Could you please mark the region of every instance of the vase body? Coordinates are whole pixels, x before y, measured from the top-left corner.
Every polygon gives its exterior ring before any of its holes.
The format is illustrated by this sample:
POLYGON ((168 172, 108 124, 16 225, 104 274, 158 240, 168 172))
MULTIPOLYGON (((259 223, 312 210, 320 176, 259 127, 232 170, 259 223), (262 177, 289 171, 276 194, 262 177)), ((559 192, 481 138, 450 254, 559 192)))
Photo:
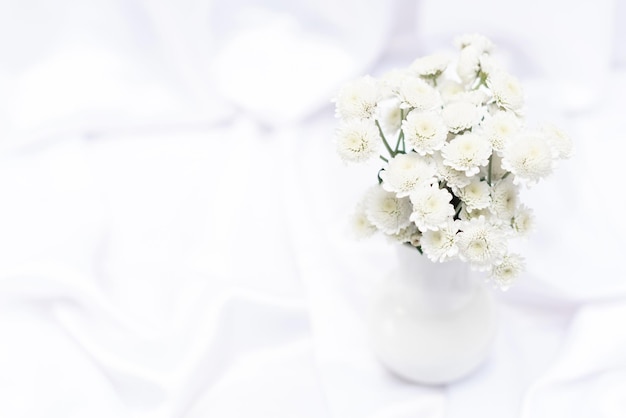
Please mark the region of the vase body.
POLYGON ((463 378, 479 367, 489 353, 496 330, 496 310, 491 290, 486 288, 481 280, 471 275, 466 264, 457 260, 443 263, 434 263, 418 253, 417 249, 402 244, 397 250, 398 260, 396 269, 374 290, 368 314, 368 325, 372 345, 380 361, 395 374, 414 382, 426 384, 444 384, 463 378))

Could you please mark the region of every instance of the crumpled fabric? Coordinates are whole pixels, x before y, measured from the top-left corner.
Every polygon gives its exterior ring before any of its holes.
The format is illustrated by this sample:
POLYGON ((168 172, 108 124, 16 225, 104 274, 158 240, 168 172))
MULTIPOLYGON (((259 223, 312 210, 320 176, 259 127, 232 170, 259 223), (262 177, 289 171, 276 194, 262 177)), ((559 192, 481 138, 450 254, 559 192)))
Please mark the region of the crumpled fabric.
POLYGON ((612 1, 599 2, 593 9, 554 0, 540 5, 551 12, 537 17, 532 2, 509 9, 493 1, 441 3, 434 1, 356 2, 132 1, 3 3, 0 7, 0 50, 5 64, 0 70, 0 388, 0 416, 15 417, 331 417, 335 418, 468 417, 622 417, 626 415, 626 269, 622 260, 626 232, 621 213, 626 203, 620 191, 622 98, 626 89, 626 73, 611 64, 620 41, 612 31, 612 1), (475 374, 447 386, 419 386, 396 378, 378 363, 369 345, 364 313, 373 287, 393 268, 393 246, 383 239, 354 242, 348 233, 347 218, 361 193, 375 181, 375 168, 343 165, 334 153, 333 134, 336 124, 330 99, 342 82, 362 74, 376 74, 449 44, 456 34, 482 28, 506 52, 501 55, 526 86, 529 122, 554 121, 573 137, 576 153, 547 180, 523 194, 537 219, 537 230, 520 245, 529 269, 508 292, 494 291, 499 308, 499 330, 490 356, 475 374), (560 31, 527 31, 528 22, 558 15, 567 6, 569 16, 555 22, 560 31))

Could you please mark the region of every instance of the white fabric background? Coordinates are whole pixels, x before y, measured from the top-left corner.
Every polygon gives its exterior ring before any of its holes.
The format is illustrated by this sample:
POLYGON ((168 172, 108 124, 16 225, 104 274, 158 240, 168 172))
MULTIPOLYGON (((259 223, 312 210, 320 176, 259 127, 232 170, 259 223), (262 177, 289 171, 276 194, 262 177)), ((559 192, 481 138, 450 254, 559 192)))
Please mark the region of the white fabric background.
POLYGON ((564 0, 531 0, 514 5, 489 0, 459 1, 346 1, 96 0, 90 2, 0 1, 0 405, 1 417, 273 417, 393 418, 408 417, 625 417, 626 409, 626 287, 623 173, 623 98, 626 93, 625 7, 611 0, 572 4, 564 0), (349 239, 344 222, 358 196, 370 183, 372 172, 366 167, 346 168, 336 158, 331 140, 335 122, 329 98, 349 78, 409 63, 419 54, 450 46, 454 36, 469 31, 482 32, 496 40, 502 58, 525 83, 531 122, 552 121, 569 131, 577 151, 550 180, 525 193, 537 216, 537 231, 522 245, 529 270, 508 293, 495 292, 500 306, 500 329, 490 358, 474 376, 445 387, 420 387, 394 378, 377 363, 369 348, 362 318, 370 288, 393 266, 393 249, 382 238, 358 243, 349 239))

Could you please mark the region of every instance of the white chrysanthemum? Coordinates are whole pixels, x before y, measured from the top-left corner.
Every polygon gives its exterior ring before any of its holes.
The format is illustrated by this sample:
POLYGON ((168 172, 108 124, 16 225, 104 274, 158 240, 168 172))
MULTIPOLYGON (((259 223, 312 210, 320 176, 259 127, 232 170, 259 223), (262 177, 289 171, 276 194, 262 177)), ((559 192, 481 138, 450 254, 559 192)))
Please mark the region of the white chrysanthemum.
POLYGON ((395 234, 410 224, 410 217, 412 208, 409 198, 397 198, 394 193, 386 191, 379 186, 375 186, 368 192, 366 207, 366 215, 370 223, 386 234, 395 234))
POLYGON ((406 108, 413 108, 419 111, 433 109, 441 105, 441 98, 438 91, 422 79, 409 77, 404 79, 400 87, 399 93, 399 97, 402 102, 402 106, 406 108))
POLYGON ((414 223, 410 223, 407 227, 401 229, 398 233, 391 235, 392 238, 402 243, 410 243, 411 245, 416 247, 420 245, 421 238, 422 234, 414 223))
POLYGON ((482 54, 479 59, 479 64, 480 70, 483 75, 488 77, 491 74, 498 72, 503 71, 501 65, 490 55, 486 54, 482 54))
POLYGON ((444 159, 444 164, 460 171, 464 171, 467 176, 472 176, 480 171, 480 167, 488 164, 489 157, 492 151, 491 146, 488 140, 482 136, 471 133, 467 133, 456 137, 442 148, 442 155, 444 159))
POLYGON ((491 198, 492 202, 490 208, 491 212, 498 218, 508 222, 513 216, 517 208, 518 202, 518 187, 509 178, 493 183, 491 191, 491 198))
POLYGON ((371 117, 376 110, 376 106, 381 97, 379 86, 374 78, 366 76, 349 83, 343 86, 340 90, 335 100, 336 104, 336 115, 345 120, 356 119, 366 119, 371 117))
POLYGON ((487 82, 493 94, 496 103, 500 107, 514 111, 519 111, 523 107, 524 99, 522 87, 517 78, 503 71, 499 71, 489 75, 487 82))
POLYGON ((446 54, 441 53, 437 53, 416 59, 410 66, 410 70, 417 75, 422 77, 433 78, 437 77, 444 72, 451 60, 446 54))
POLYGON ((381 91, 383 98, 394 98, 398 96, 403 82, 409 77, 413 77, 412 76, 408 69, 392 69, 382 75, 379 79, 379 83, 381 91))
POLYGON ((383 181, 382 185, 385 190, 391 192, 396 193, 398 197, 408 196, 414 190, 419 187, 432 184, 435 180, 435 172, 436 168, 430 159, 426 159, 420 156, 416 153, 399 154, 390 160, 387 169, 381 172, 380 176, 383 181))
POLYGON ((449 220, 445 226, 443 226, 436 231, 427 231, 423 233, 421 241, 421 247, 425 255, 434 262, 443 262, 455 257, 458 253, 458 249, 456 241, 456 235, 459 229, 459 222, 449 220))
POLYGON ((471 86, 476 81, 480 71, 480 59, 484 52, 476 46, 468 45, 460 51, 456 71, 462 81, 467 85, 471 86))
POLYGON ((534 225, 534 218, 533 213, 531 209, 523 205, 521 205, 517 210, 514 215, 511 223, 514 230, 521 236, 526 236, 532 229, 534 225))
POLYGON ((374 123, 370 120, 353 119, 342 124, 338 129, 336 135, 336 140, 337 152, 342 159, 347 162, 361 162, 366 161, 377 154, 379 149, 379 133, 374 123))
POLYGON ((471 128, 480 122, 484 115, 480 107, 470 102, 462 101, 455 101, 446 104, 442 111, 442 117, 450 132, 457 133, 471 128))
POLYGON ((459 213, 459 219, 464 221, 468 221, 472 219, 483 217, 491 222, 500 223, 496 218, 495 221, 492 214, 489 210, 489 208, 471 210, 473 211, 469 212, 464 204, 462 207, 459 213))
POLYGON ((442 148, 447 138, 448 130, 441 117, 437 112, 423 112, 411 111, 402 125, 405 143, 418 153, 423 156, 427 154, 433 154, 433 152, 442 148))
POLYGON ((378 105, 377 115, 377 119, 380 123, 382 129, 386 135, 395 135, 401 127, 403 110, 400 107, 400 102, 395 98, 380 101, 378 105))
POLYGON ((437 179, 444 181, 454 190, 467 186, 471 181, 471 177, 466 176, 464 171, 455 170, 455 169, 449 166, 444 164, 443 157, 438 153, 433 157, 437 167, 437 179))
MULTIPOLYGON (((447 103, 456 102, 463 102, 470 103, 476 106, 482 106, 490 100, 491 100, 491 96, 487 92, 483 90, 471 90, 460 92, 453 96, 449 97, 447 103)), ((484 116, 486 112, 482 111, 480 116, 484 116)))
POLYGON ((501 290, 507 290, 524 269, 524 260, 520 255, 511 253, 505 255, 500 263, 492 267, 491 274, 491 278, 494 280, 495 284, 499 286, 501 290))
POLYGON ((455 44, 461 49, 457 65, 457 73, 463 82, 470 85, 475 82, 480 72, 484 72, 481 66, 481 59, 490 53, 494 47, 493 43, 483 35, 475 34, 469 34, 457 38, 455 44))
POLYGON ((357 205, 353 214, 352 215, 350 225, 353 236, 357 239, 363 239, 372 236, 376 231, 377 233, 377 228, 368 220, 366 212, 366 200, 364 197, 357 205))
POLYGON ((500 152, 503 150, 509 139, 519 132, 521 125, 521 121, 513 112, 499 111, 491 117, 485 120, 482 125, 483 129, 483 133, 490 142, 495 151, 500 152))
POLYGON ((487 222, 483 216, 478 218, 473 218, 467 221, 462 221, 461 230, 458 235, 458 239, 459 255, 461 259, 470 263, 473 268, 484 271, 499 263, 507 250, 506 245, 505 236, 498 226, 487 222))
POLYGON ((436 89, 440 92, 441 97, 445 103, 449 102, 454 100, 456 96, 464 92, 465 92, 465 87, 460 83, 456 81, 449 79, 443 79, 438 81, 436 89))
POLYGON ((550 174, 553 168, 553 163, 552 150, 545 137, 536 134, 528 133, 524 135, 519 135, 513 140, 509 142, 503 151, 502 167, 515 175, 514 182, 531 185, 550 174))
POLYGON ((477 49, 482 52, 486 52, 488 53, 493 51, 494 45, 492 41, 483 35, 473 33, 475 34, 465 34, 460 36, 455 39, 455 45, 461 49, 471 46, 477 49))
POLYGON ((470 184, 458 190, 457 195, 465 204, 469 213, 475 210, 487 208, 491 202, 490 190, 489 186, 485 181, 481 181, 477 178, 473 178, 470 184))
POLYGON ((564 159, 570 158, 572 154, 573 150, 573 145, 571 139, 562 131, 556 127, 551 125, 545 125, 542 130, 546 137, 549 143, 555 151, 557 158, 564 159))
POLYGON ((454 216, 454 209, 450 202, 453 196, 445 189, 439 189, 438 185, 427 187, 422 187, 413 192, 410 196, 411 203, 413 204, 413 211, 410 218, 422 232, 429 230, 437 230, 445 224, 450 219, 454 216))

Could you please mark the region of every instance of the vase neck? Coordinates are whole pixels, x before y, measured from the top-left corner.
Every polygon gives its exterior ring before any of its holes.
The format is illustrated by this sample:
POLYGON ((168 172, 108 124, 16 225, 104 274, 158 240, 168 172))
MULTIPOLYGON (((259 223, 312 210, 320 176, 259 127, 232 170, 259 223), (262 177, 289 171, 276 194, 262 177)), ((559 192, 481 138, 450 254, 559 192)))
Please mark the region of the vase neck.
POLYGON ((397 279, 420 307, 424 310, 439 313, 460 309, 471 299, 480 284, 475 278, 470 276, 467 264, 458 260, 454 260, 441 263, 431 261, 425 256, 421 254, 414 248, 403 245, 397 250, 398 262, 397 279))

